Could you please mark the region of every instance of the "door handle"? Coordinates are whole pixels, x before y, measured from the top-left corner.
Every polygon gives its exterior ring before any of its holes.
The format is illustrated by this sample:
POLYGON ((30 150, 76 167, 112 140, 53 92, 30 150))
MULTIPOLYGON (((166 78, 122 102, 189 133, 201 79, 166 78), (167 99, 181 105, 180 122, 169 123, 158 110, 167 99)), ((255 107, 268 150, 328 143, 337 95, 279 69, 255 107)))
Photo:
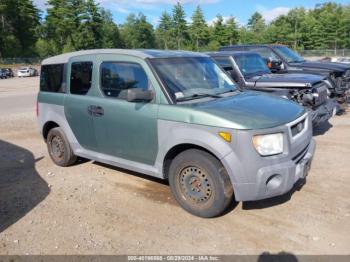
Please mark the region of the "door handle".
POLYGON ((94 112, 94 116, 97 117, 103 116, 104 114, 104 109, 102 107, 98 106, 97 106, 94 112))
POLYGON ((100 117, 104 115, 104 109, 100 106, 99 106, 92 105, 88 106, 88 114, 94 117, 100 117))

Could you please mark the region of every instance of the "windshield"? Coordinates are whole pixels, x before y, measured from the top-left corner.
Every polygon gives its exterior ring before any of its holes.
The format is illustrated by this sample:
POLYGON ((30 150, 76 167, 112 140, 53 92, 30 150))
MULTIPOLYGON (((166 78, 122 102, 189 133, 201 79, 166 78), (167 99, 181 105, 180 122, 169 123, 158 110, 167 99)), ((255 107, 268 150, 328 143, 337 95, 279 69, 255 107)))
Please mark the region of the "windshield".
POLYGON ((248 78, 252 77, 266 74, 270 74, 271 72, 264 60, 260 55, 256 54, 243 54, 239 55, 236 55, 234 59, 244 77, 248 78))
POLYGON ((159 58, 151 59, 151 63, 155 69, 170 94, 178 101, 198 98, 206 96, 216 96, 228 92, 236 90, 236 86, 232 80, 227 75, 211 58, 203 57, 185 57, 183 58, 159 58))
POLYGON ((285 46, 277 46, 279 47, 274 47, 274 48, 279 55, 289 63, 293 63, 293 62, 297 63, 299 62, 303 62, 306 60, 298 54, 292 50, 285 46))

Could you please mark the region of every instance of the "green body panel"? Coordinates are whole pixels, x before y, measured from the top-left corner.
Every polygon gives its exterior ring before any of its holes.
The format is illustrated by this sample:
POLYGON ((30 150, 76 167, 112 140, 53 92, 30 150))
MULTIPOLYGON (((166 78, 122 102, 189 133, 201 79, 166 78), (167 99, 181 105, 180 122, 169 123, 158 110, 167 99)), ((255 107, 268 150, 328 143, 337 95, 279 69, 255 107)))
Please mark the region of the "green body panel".
POLYGON ((66 96, 65 103, 65 115, 71 129, 73 133, 78 141, 80 145, 86 149, 94 151, 98 151, 98 146, 96 138, 95 133, 93 122, 94 121, 93 117, 89 115, 88 111, 88 107, 94 104, 94 98, 95 100, 94 92, 96 85, 98 81, 97 75, 93 73, 92 78, 91 87, 89 91, 86 95, 78 95, 70 94, 70 86, 71 64, 73 62, 81 62, 85 61, 94 62, 93 71, 96 72, 97 68, 95 63, 96 57, 91 55, 89 56, 82 56, 73 58, 67 66, 66 84, 67 88, 67 92, 69 95, 66 96))
POLYGON ((95 98, 95 105, 101 105, 104 109, 104 116, 95 118, 94 123, 95 130, 99 148, 99 152, 121 158, 135 161, 146 164, 154 164, 158 152, 157 119, 158 105, 153 103, 131 103, 126 101, 109 98, 95 98))
POLYGON ((68 95, 65 101, 65 115, 71 129, 76 138, 80 145, 86 149, 94 151, 98 151, 98 146, 95 134, 94 125, 94 121, 93 117, 89 115, 87 110, 90 105, 94 104, 95 98, 90 96, 68 95))
POLYGON ((38 103, 43 103, 56 105, 61 106, 63 106, 65 100, 66 94, 59 93, 45 92, 41 91, 38 95, 38 103))
POLYGON ((236 129, 262 129, 275 127, 292 121, 305 113, 305 109, 297 104, 284 99, 280 99, 272 96, 251 92, 242 92, 228 98, 214 99, 207 102, 176 105, 164 105, 160 107, 159 114, 159 119, 202 125, 236 129))
POLYGON ((101 56, 76 57, 69 62, 68 67, 68 76, 70 72, 71 63, 75 61, 94 61, 94 68, 92 80, 92 86, 87 95, 83 96, 70 95, 66 102, 66 117, 71 127, 79 142, 84 148, 116 157, 136 161, 147 164, 154 164, 158 150, 157 125, 157 120, 158 104, 162 94, 158 89, 158 84, 145 61, 134 57, 119 55, 99 55, 101 56), (105 97, 100 89, 99 72, 101 63, 104 62, 130 62, 140 64, 144 69, 147 75, 156 95, 154 101, 146 104, 140 103, 132 103, 122 100, 105 97), (88 115, 87 107, 90 105, 103 107, 104 115, 100 117, 93 117, 88 115))

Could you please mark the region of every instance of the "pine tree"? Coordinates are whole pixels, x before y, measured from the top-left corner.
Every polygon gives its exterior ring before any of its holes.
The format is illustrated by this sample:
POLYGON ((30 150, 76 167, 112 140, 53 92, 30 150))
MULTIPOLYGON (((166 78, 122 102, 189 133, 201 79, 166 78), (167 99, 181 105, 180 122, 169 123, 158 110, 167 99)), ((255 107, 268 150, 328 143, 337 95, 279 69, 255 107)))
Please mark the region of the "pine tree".
POLYGON ((46 21, 47 38, 50 39, 59 50, 72 51, 77 50, 76 39, 76 35, 78 34, 81 23, 81 15, 84 9, 83 2, 79 0, 49 0, 48 5, 46 21))
POLYGON ((4 54, 6 46, 6 41, 8 30, 7 32, 7 27, 5 23, 6 7, 5 3, 4 2, 0 2, 0 58, 4 57, 4 54))
POLYGON ((247 26, 250 32, 249 34, 248 32, 249 37, 253 42, 254 43, 261 43, 265 42, 264 36, 265 34, 266 26, 265 21, 263 17, 259 12, 255 12, 249 20, 247 26))
POLYGON ((225 26, 223 17, 221 15, 217 15, 216 20, 217 21, 214 21, 212 32, 212 41, 216 41, 220 46, 227 45, 228 43, 227 31, 226 26, 225 26))
POLYGON ((173 30, 173 23, 172 18, 166 11, 164 12, 163 12, 160 18, 160 22, 156 31, 156 36, 160 43, 160 48, 169 49, 173 48, 174 47, 173 40, 174 31, 173 30))
POLYGON ((200 6, 197 6, 197 7, 192 17, 192 23, 189 28, 189 34, 196 51, 199 51, 201 46, 204 46, 208 44, 209 38, 209 29, 207 24, 206 23, 202 10, 200 6))
POLYGON ((23 0, 19 1, 7 0, 2 0, 0 4, 0 56, 29 56, 33 54, 34 50, 34 45, 37 39, 36 31, 39 25, 40 15, 39 10, 34 5, 32 0, 23 0))
POLYGON ((121 30, 125 43, 126 48, 155 48, 155 37, 153 27, 149 22, 147 22, 146 16, 139 12, 139 15, 131 14, 127 17, 126 23, 122 26, 121 30))
POLYGON ((248 29, 249 29, 255 32, 261 32, 265 27, 265 19, 264 21, 263 17, 259 12, 255 12, 252 16, 248 21, 248 29))
POLYGON ((182 49, 186 40, 188 39, 186 18, 184 10, 179 1, 174 7, 173 12, 173 24, 174 36, 176 40, 177 45, 177 49, 182 49))
POLYGON ((101 15, 103 24, 101 29, 102 39, 102 48, 120 48, 124 47, 124 45, 120 32, 119 27, 113 21, 112 14, 111 12, 107 10, 101 9, 101 15))
POLYGON ((229 45, 237 44, 239 40, 239 33, 237 24, 235 20, 235 18, 231 17, 227 20, 226 24, 226 28, 228 39, 229 45))
POLYGON ((101 48, 103 39, 102 34, 103 21, 99 6, 95 4, 94 0, 87 0, 84 6, 84 10, 81 16, 81 20, 79 27, 79 32, 77 35, 77 49, 86 49, 101 48))

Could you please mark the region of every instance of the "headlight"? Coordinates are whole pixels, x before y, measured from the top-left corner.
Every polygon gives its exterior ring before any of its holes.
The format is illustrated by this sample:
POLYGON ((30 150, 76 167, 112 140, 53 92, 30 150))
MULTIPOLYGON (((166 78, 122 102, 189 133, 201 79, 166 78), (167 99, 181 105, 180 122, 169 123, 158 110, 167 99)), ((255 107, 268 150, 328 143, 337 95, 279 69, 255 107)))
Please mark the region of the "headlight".
POLYGON ((281 133, 276 133, 278 134, 261 135, 257 135, 253 137, 253 144, 258 153, 262 156, 268 156, 275 155, 283 153, 283 134, 281 133))

